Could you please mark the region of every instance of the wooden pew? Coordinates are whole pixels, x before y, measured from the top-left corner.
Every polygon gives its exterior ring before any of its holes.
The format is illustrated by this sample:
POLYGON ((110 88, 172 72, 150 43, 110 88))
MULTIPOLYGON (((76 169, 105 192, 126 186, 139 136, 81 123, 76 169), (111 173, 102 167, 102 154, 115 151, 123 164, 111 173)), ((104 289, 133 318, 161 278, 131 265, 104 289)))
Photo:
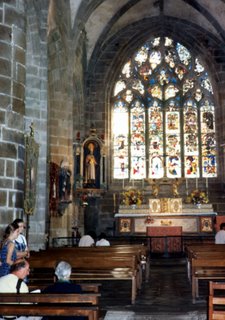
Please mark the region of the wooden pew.
MULTIPOLYGON (((147 246, 139 245, 113 245, 115 246, 103 247, 83 247, 61 248, 49 248, 48 250, 37 252, 31 252, 31 259, 35 259, 36 256, 39 259, 41 255, 50 255, 50 256, 54 255, 54 257, 58 256, 58 258, 62 257, 66 260, 68 256, 74 255, 85 256, 90 256, 101 255, 110 256, 119 255, 123 256, 128 255, 136 255, 140 269, 139 277, 141 278, 142 272, 146 283, 149 279, 150 269, 150 259, 149 250, 147 246)), ((143 279, 139 279, 140 285, 143 279)))
POLYGON ((99 312, 99 298, 100 294, 93 293, 85 294, 63 294, 35 293, 31 293, 27 294, 23 293, 18 294, 14 293, 0 293, 0 314, 6 316, 10 316, 14 315, 19 316, 86 316, 90 320, 98 320, 99 316, 98 314, 99 312))
MULTIPOLYGON (((71 255, 66 257, 61 257, 71 264, 72 268, 71 280, 80 281, 99 281, 108 280, 131 281, 131 304, 135 303, 138 288, 137 281, 139 272, 138 267, 137 258, 135 255, 115 256, 85 256, 71 255)), ((36 286, 46 283, 48 281, 52 281, 55 266, 59 260, 57 255, 51 254, 53 255, 41 255, 39 260, 36 255, 35 259, 30 258, 30 266, 29 285, 36 286)))
POLYGON ((191 270, 192 268, 191 263, 193 258, 205 258, 203 257, 210 258, 208 257, 215 258, 222 258, 225 253, 225 245, 209 244, 204 244, 200 245, 191 245, 186 247, 187 268, 187 273, 189 281, 191 281, 191 270))
MULTIPOLYGON (((29 292, 39 289, 42 290, 48 286, 53 284, 54 276, 53 272, 46 274, 43 275, 42 279, 37 279, 39 280, 32 283, 27 283, 27 284, 29 288, 29 292)), ((100 287, 103 285, 100 283, 79 283, 79 284, 81 287, 83 293, 99 293, 100 291, 100 287)))
POLYGON ((203 257, 205 258, 193 258, 192 261, 192 273, 191 277, 192 281, 192 299, 193 303, 195 303, 197 298, 199 298, 199 280, 225 280, 225 257, 221 258, 216 258, 210 259, 212 258, 203 257))
POLYGON ((208 313, 208 320, 218 320, 225 319, 225 283, 220 282, 216 282, 210 281, 209 284, 209 294, 208 313), (222 292, 223 296, 217 296, 219 295, 215 292, 222 292), (221 310, 221 305, 224 308, 222 309, 221 310))

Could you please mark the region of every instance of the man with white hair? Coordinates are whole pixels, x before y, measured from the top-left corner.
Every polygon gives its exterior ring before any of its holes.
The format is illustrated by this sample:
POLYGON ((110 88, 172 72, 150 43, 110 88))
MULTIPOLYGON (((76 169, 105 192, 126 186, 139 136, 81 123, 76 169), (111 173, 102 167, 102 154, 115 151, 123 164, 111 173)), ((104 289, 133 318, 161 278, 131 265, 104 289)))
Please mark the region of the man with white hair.
MULTIPOLYGON (((55 269, 55 276, 56 278, 54 284, 51 285, 47 287, 43 290, 43 293, 81 293, 82 291, 81 286, 75 283, 70 281, 71 271, 72 273, 72 268, 70 264, 64 261, 60 261, 57 265, 55 269)), ((85 320, 88 318, 86 317, 80 316, 66 317, 60 316, 60 317, 52 315, 52 317, 44 317, 41 319, 46 320, 50 319, 71 320, 85 320)))

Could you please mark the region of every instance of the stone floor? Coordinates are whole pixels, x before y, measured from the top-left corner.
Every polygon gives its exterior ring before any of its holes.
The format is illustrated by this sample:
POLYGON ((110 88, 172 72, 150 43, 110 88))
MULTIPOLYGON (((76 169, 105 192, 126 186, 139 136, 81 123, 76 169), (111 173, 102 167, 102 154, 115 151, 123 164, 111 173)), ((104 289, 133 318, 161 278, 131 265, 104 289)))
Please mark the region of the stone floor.
POLYGON ((142 320, 153 320, 157 319, 168 320, 207 320, 207 304, 208 290, 206 282, 201 285, 200 290, 201 299, 196 304, 192 304, 191 289, 190 284, 187 279, 186 268, 186 263, 184 258, 158 258, 152 259, 149 283, 145 283, 141 291, 138 295, 135 306, 130 304, 130 296, 131 289, 130 284, 118 281, 103 283, 101 291, 102 295, 101 300, 101 318, 107 320, 131 320, 135 319, 142 320))

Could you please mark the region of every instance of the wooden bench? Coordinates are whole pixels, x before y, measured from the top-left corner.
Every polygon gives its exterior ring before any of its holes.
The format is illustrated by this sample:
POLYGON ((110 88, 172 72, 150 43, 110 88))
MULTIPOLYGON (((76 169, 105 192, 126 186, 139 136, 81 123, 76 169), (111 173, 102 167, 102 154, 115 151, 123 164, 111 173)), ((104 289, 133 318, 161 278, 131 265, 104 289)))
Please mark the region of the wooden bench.
MULTIPOLYGON (((54 276, 52 273, 52 272, 43 275, 42 279, 37 279, 39 280, 32 283, 27 283, 27 284, 29 288, 29 292, 39 289, 42 290, 48 286, 52 285, 53 283, 54 276)), ((79 284, 81 287, 83 293, 99 293, 100 291, 100 287, 103 285, 100 283, 79 283, 79 284)))
POLYGON ((221 258, 208 258, 204 257, 206 258, 193 258, 192 261, 192 273, 191 277, 192 281, 192 299, 193 303, 195 303, 197 298, 199 298, 199 280, 225 280, 225 257, 221 258))
POLYGON ((86 316, 90 320, 98 320, 99 316, 98 314, 99 312, 99 298, 100 294, 93 293, 85 294, 67 294, 31 293, 28 294, 24 293, 17 294, 15 293, 0 293, 0 314, 6 316, 10 316, 14 315, 19 316, 86 316))
POLYGON ((225 319, 225 283, 223 282, 216 282, 210 281, 209 284, 209 294, 208 313, 208 320, 218 320, 225 319), (217 294, 222 292, 223 296, 217 294))
MULTIPOLYGON (((78 281, 99 281, 108 280, 131 281, 131 303, 134 304, 136 299, 137 291, 139 287, 139 273, 137 259, 136 255, 112 256, 113 255, 107 256, 87 256, 69 255, 71 256, 61 257, 60 260, 64 259, 71 264, 72 268, 71 280, 78 281)), ((53 253, 51 256, 47 255, 41 255, 40 260, 36 255, 35 259, 30 258, 30 266, 29 285, 38 287, 38 285, 46 284, 47 280, 52 282, 55 266, 59 260, 53 253)))
POLYGON ((216 258, 222 258, 225 254, 225 245, 209 244, 204 244, 200 245, 193 245, 187 246, 185 252, 186 250, 187 266, 187 273, 189 281, 191 281, 191 277, 192 261, 193 258, 197 259, 198 258, 208 258, 210 257, 215 259, 216 258))
POLYGON ((62 257, 66 260, 68 256, 74 255, 85 256, 94 256, 99 255, 109 256, 115 256, 136 255, 140 270, 139 277, 140 285, 142 281, 142 272, 146 283, 149 279, 150 269, 150 259, 149 250, 147 246, 141 245, 113 245, 115 246, 103 247, 87 247, 57 248, 51 248, 45 251, 35 252, 31 252, 31 259, 35 259, 37 256, 39 260, 41 256, 46 255, 50 256, 54 255, 55 258, 58 257, 59 261, 62 257))

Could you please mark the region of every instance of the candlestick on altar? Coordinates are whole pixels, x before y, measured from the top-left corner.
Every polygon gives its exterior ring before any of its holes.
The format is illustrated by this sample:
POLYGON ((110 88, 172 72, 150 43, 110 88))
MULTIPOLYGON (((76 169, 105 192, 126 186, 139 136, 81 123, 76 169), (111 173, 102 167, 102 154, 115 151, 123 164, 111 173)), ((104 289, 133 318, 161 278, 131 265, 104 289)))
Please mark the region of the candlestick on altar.
POLYGON ((116 203, 116 195, 117 194, 113 193, 113 201, 114 211, 115 213, 116 203))
POLYGON ((142 179, 142 189, 144 189, 144 179, 142 179))
POLYGON ((188 195, 188 179, 186 177, 186 195, 188 195))
POLYGON ((196 190, 198 190, 198 178, 196 178, 196 190))
POLYGON ((124 191, 124 180, 123 178, 122 184, 122 188, 124 191))
POLYGON ((208 178, 206 176, 206 194, 208 198, 208 178))
POLYGON ((132 179, 132 187, 134 187, 134 179, 132 179))

